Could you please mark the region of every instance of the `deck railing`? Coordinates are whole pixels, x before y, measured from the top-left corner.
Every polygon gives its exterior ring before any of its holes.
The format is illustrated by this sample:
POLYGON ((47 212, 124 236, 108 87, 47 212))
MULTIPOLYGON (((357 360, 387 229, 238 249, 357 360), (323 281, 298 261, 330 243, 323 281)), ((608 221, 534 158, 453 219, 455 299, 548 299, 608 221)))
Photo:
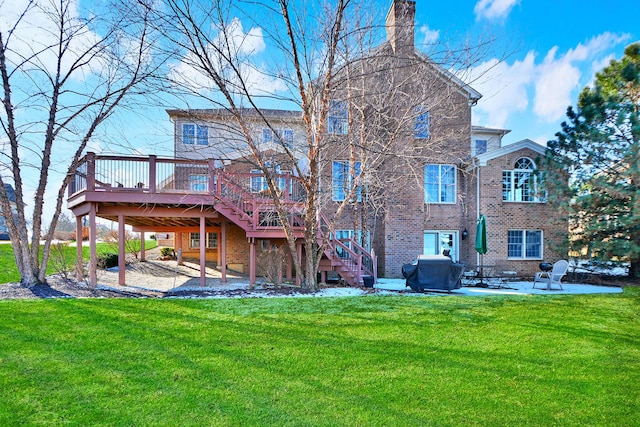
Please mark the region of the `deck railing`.
MULTIPOLYGON (((94 192, 111 191, 135 191, 147 193, 212 194, 233 198, 233 192, 245 194, 250 193, 254 199, 270 199, 262 173, 227 173, 213 160, 199 160, 160 158, 152 155, 148 157, 98 155, 89 152, 81 161, 68 190, 69 197, 84 191, 94 192)), ((285 202, 299 202, 305 200, 306 194, 299 180, 290 173, 272 174, 285 202)))

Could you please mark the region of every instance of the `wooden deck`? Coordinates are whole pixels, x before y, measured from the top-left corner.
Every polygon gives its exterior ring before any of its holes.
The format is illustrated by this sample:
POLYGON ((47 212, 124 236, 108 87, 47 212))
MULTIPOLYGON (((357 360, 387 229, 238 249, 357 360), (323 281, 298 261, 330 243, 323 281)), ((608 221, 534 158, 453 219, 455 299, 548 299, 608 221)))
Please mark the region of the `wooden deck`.
MULTIPOLYGON (((231 222, 243 230, 249 243, 249 274, 251 284, 256 281, 256 239, 285 239, 285 233, 272 197, 265 189, 264 177, 260 174, 243 173, 229 174, 213 160, 193 160, 150 157, 105 156, 88 153, 82 160, 69 186, 68 207, 76 215, 77 233, 81 234, 82 217, 89 216, 91 259, 89 272, 92 285, 96 283, 96 255, 95 251, 96 217, 107 219, 118 223, 119 234, 124 235, 125 224, 142 233, 149 232, 199 233, 220 232, 220 249, 219 262, 224 282, 226 275, 226 229, 231 222)), ((325 248, 321 272, 335 271, 350 284, 357 285, 363 282, 363 276, 371 276, 376 280, 376 259, 354 240, 342 241, 334 238, 323 216, 317 227, 318 240, 325 248)), ((305 193, 299 180, 289 173, 275 176, 280 199, 287 212, 287 219, 297 243, 297 255, 302 256, 302 239, 304 235, 305 193)), ((205 239, 201 239, 200 253, 201 271, 201 282, 205 283, 205 265, 206 256, 205 239)), ((125 281, 124 242, 122 238, 119 259, 120 283, 125 281)), ((78 251, 78 265, 81 265, 81 252, 78 251)), ((176 247, 182 239, 175 239, 176 247)), ((82 273, 79 266, 78 277, 82 273)))

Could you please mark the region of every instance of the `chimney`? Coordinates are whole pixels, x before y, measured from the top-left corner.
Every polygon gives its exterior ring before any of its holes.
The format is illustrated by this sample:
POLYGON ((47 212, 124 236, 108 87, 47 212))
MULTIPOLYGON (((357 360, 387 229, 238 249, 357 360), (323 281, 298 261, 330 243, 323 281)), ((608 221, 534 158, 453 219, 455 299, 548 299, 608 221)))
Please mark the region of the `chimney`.
POLYGON ((416 2, 411 0, 393 0, 392 4, 386 18, 386 30, 387 38, 395 54, 413 55, 414 51, 414 25, 416 2))

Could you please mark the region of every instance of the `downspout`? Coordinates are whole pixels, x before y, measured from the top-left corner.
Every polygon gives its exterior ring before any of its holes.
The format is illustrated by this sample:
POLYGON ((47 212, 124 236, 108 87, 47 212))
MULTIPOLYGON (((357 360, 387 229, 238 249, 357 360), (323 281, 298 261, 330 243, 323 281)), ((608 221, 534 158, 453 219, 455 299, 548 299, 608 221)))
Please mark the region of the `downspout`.
MULTIPOLYGON (((476 165, 476 159, 474 156, 473 163, 477 171, 476 188, 476 219, 478 219, 480 215, 480 180, 481 170, 479 165, 476 165)), ((480 265, 480 255, 476 250, 476 265, 480 265)))

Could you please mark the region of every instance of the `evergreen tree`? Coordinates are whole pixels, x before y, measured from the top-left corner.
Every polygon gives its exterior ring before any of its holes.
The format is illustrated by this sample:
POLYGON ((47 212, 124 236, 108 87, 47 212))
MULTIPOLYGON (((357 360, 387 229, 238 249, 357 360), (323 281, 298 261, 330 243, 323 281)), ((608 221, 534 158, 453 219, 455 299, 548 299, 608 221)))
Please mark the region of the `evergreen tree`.
POLYGON ((609 65, 597 74, 593 87, 586 87, 580 95, 577 108, 569 107, 567 113, 568 121, 562 123, 562 131, 556 134, 556 139, 548 143, 549 151, 546 159, 548 166, 557 168, 567 180, 564 186, 559 182, 553 183, 557 190, 554 200, 568 212, 571 230, 570 248, 579 251, 587 251, 587 255, 601 261, 618 260, 630 263, 629 275, 636 278, 640 276, 640 43, 633 43, 625 49, 625 56, 620 60, 612 60, 609 65))

